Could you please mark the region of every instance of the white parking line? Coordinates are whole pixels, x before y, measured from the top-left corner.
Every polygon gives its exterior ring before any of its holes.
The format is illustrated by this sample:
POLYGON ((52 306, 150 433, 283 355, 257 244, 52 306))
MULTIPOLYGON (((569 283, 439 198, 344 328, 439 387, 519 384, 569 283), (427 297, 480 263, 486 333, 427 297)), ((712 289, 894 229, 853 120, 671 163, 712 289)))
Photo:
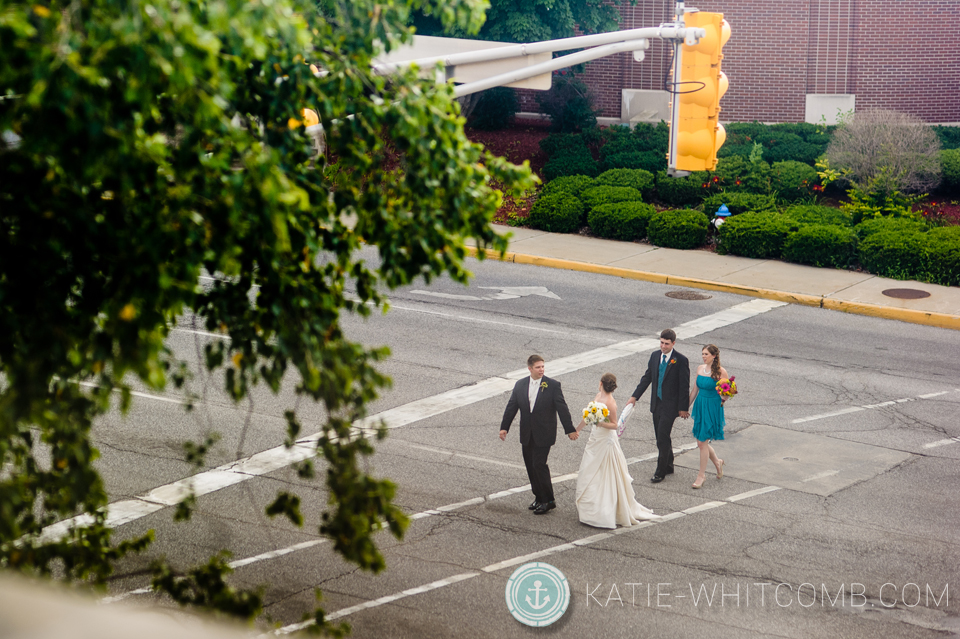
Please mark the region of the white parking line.
MULTIPOLYGON (((313 456, 317 442, 324 433, 319 432, 300 439, 292 449, 280 446, 155 489, 144 495, 111 504, 107 508, 106 526, 113 527, 138 519, 167 506, 175 505, 192 492, 199 497, 256 477, 265 475, 313 456)), ((353 426, 359 431, 370 432, 382 421, 392 430, 512 391, 516 381, 529 374, 526 368, 482 380, 474 384, 411 402, 368 417, 353 426)), ((550 374, 556 376, 626 357, 647 353, 659 347, 659 340, 654 338, 639 338, 550 361, 550 374)), ((762 299, 755 299, 680 325, 675 329, 679 338, 686 339, 746 320, 786 304, 762 299)), ((41 538, 46 542, 62 539, 72 527, 91 523, 91 518, 85 515, 60 521, 44 529, 41 538)))
POLYGON ((793 424, 803 423, 846 414, 890 406, 898 404, 933 398, 960 391, 960 389, 925 394, 915 397, 892 400, 876 404, 870 404, 842 409, 835 411, 792 420, 793 424))
MULTIPOLYGON (((459 509, 510 496, 521 492, 525 492, 531 489, 530 483, 522 486, 459 502, 446 505, 413 514, 409 517, 413 521, 454 511, 459 509)), ((270 551, 247 558, 233 561, 227 564, 232 568, 237 568, 262 561, 273 559, 299 550, 313 547, 324 543, 329 540, 324 538, 299 543, 292 546, 270 551)), ((113 603, 134 595, 153 593, 153 588, 146 587, 102 599, 99 603, 113 603)), ((552 478, 552 483, 556 485, 567 481, 574 480, 578 477, 578 472, 552 478)), ((657 458, 659 453, 652 453, 642 457, 626 459, 628 465, 657 458)), ((675 455, 696 448, 696 444, 688 444, 674 449, 675 455)), ((760 490, 757 494, 779 489, 776 487, 768 487, 760 490)), ((440 449, 433 449, 444 454, 450 452, 440 449)))
POLYGON ((929 449, 960 442, 960 437, 953 437, 955 438, 950 438, 928 443, 923 446, 925 449, 929 449))
MULTIPOLYGON (((771 486, 733 496, 724 501, 712 501, 664 516, 657 520, 647 520, 630 527, 622 527, 606 532, 600 533, 531 553, 501 561, 473 571, 458 574, 451 577, 352 606, 330 613, 325 618, 330 621, 336 620, 360 611, 381 606, 399 599, 435 590, 487 573, 492 573, 570 550, 585 547, 618 535, 640 530, 676 519, 710 510, 754 496, 775 490, 780 487, 771 486)), ((282 635, 300 631, 314 624, 311 620, 289 625, 276 630, 275 634, 282 635)))
POLYGON ((801 483, 809 482, 839 474, 840 470, 831 470, 818 473, 801 480, 801 483))

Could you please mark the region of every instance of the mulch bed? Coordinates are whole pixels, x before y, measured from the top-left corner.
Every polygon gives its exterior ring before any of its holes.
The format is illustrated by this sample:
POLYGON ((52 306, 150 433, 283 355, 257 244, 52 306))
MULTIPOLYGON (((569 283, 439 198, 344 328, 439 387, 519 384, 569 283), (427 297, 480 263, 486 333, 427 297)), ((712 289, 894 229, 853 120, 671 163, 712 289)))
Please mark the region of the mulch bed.
MULTIPOLYGON (((528 160, 534 173, 540 176, 547 159, 546 155, 540 148, 539 143, 550 134, 550 123, 546 121, 532 120, 519 120, 512 127, 502 130, 488 131, 466 128, 466 135, 471 141, 483 144, 486 149, 495 155, 503 157, 512 163, 519 165, 528 160)), ((506 196, 494 219, 494 223, 505 224, 511 219, 526 218, 536 196, 532 195, 516 200, 506 196)))

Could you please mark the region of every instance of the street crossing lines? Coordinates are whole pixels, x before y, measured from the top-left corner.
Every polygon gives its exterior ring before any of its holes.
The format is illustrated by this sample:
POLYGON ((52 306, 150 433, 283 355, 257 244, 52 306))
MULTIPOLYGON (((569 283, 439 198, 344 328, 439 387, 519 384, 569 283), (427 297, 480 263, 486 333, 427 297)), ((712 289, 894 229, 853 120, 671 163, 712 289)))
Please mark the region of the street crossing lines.
MULTIPOLYGON (((259 476, 265 475, 311 457, 323 432, 318 432, 298 440, 292 448, 280 446, 155 489, 144 495, 111 504, 107 508, 107 527, 114 527, 130 522, 177 503, 191 493, 199 497, 259 476)), ((482 380, 470 385, 411 402, 368 417, 354 425, 355 431, 371 434, 381 421, 390 429, 395 429, 509 392, 516 381, 529 374, 525 368, 482 380)), ((659 338, 638 338, 550 361, 551 374, 557 376, 625 357, 648 353, 659 347, 659 338)), ((787 303, 760 299, 755 299, 680 325, 675 329, 680 339, 690 339, 704 333, 737 323, 785 305, 787 303)), ((90 517, 82 516, 61 521, 44 529, 42 538, 45 542, 60 539, 73 527, 90 523, 90 517)))
MULTIPOLYGON (((361 611, 381 606, 403 598, 432 591, 470 579, 477 576, 496 572, 571 550, 585 547, 616 536, 659 525, 674 520, 704 512, 746 499, 778 490, 778 486, 769 486, 735 495, 721 501, 711 501, 663 516, 656 520, 647 520, 630 527, 619 527, 613 530, 592 535, 534 552, 511 558, 491 564, 477 570, 458 574, 450 577, 359 604, 329 613, 325 618, 330 621, 336 620, 361 611)), ((276 635, 284 635, 303 630, 315 623, 311 620, 285 626, 275 631, 276 635)))

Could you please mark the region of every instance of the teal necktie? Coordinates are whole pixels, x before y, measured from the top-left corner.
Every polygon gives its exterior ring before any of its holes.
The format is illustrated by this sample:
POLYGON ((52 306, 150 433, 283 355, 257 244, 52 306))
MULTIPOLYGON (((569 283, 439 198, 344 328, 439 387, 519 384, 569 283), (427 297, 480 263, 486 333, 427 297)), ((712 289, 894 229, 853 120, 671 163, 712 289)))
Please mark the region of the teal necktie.
POLYGON ((662 355, 662 360, 659 369, 658 381, 657 396, 660 399, 662 399, 662 385, 667 364, 666 354, 662 355))

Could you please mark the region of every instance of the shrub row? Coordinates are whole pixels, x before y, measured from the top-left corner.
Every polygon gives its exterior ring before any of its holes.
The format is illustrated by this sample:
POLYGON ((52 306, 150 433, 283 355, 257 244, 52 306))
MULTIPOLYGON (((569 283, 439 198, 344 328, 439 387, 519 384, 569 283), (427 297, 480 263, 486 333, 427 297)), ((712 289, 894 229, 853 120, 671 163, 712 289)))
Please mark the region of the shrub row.
POLYGON ((648 237, 653 244, 673 248, 686 249, 698 247, 704 243, 709 222, 708 216, 696 210, 674 210, 657 213, 652 205, 643 203, 644 194, 652 191, 654 180, 652 173, 639 169, 613 169, 603 173, 596 179, 585 176, 567 176, 558 178, 545 186, 530 213, 528 222, 532 227, 552 232, 575 232, 586 222, 594 234, 605 238, 632 241, 648 237))
MULTIPOLYGON (((887 217, 868 220, 851 227, 849 215, 841 210, 817 205, 795 205, 780 213, 773 209, 767 196, 741 194, 755 199, 741 201, 731 200, 734 209, 742 208, 746 211, 728 218, 719 228, 718 252, 762 259, 779 259, 821 267, 845 268, 858 259, 862 267, 874 274, 899 279, 918 279, 945 285, 960 285, 960 227, 929 228, 920 219, 887 217)), ((543 192, 531 211, 528 222, 532 227, 559 233, 576 233, 585 223, 599 237, 628 241, 646 238, 655 245, 680 249, 696 248, 704 244, 711 215, 698 210, 686 209, 656 212, 652 205, 642 202, 642 191, 633 187, 598 183, 599 179, 574 176, 556 180, 543 192)), ((644 185, 643 176, 613 171, 603 179, 607 182, 644 185)), ((709 211, 718 200, 711 200, 709 211)))
POLYGON ((731 217, 719 229, 718 252, 765 259, 782 258, 789 261, 823 267, 847 268, 856 258, 864 269, 879 276, 900 279, 917 279, 950 286, 960 285, 960 227, 943 227, 930 229, 921 221, 905 218, 879 218, 862 222, 852 229, 840 212, 830 214, 828 207, 794 207, 782 213, 771 211, 754 211, 731 217))
MULTIPOLYGON (((768 125, 754 123, 732 123, 726 126, 727 140, 718 153, 719 161, 716 172, 696 174, 684 179, 669 179, 675 183, 657 191, 660 201, 673 206, 695 205, 706 195, 718 190, 774 194, 780 201, 793 201, 811 198, 819 190, 815 162, 824 153, 836 127, 825 127, 805 123, 768 125)), ((639 124, 635 127, 615 126, 602 129, 586 129, 581 134, 560 133, 549 136, 540 144, 549 159, 542 177, 548 181, 564 175, 584 174, 592 177, 611 169, 642 169, 657 175, 662 172, 665 177, 669 129, 663 121, 659 125, 639 124)), ((960 127, 934 126, 934 130, 940 140, 943 177, 939 190, 942 195, 960 194, 960 127)), ((492 94, 484 100, 508 113, 507 94, 495 102, 492 94)))

